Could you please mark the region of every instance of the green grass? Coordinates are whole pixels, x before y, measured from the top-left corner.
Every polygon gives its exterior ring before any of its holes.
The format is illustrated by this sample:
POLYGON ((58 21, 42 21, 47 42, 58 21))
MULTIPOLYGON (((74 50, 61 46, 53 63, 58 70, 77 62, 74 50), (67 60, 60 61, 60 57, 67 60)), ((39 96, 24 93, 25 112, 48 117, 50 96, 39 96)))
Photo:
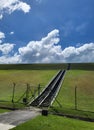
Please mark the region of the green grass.
POLYGON ((10 110, 4 109, 0 109, 0 113, 10 112, 10 110))
POLYGON ((39 116, 35 118, 34 119, 27 122, 18 126, 17 127, 12 129, 13 130, 93 130, 94 128, 94 123, 82 121, 72 119, 58 116, 52 115, 50 115, 46 117, 44 116, 39 116))
POLYGON ((27 86, 27 82, 30 86, 30 88, 31 90, 29 95, 33 96, 31 95, 33 94, 35 90, 37 90, 38 85, 39 83, 42 88, 41 89, 41 90, 46 86, 51 79, 57 72, 57 70, 0 70, 0 101, 9 101, 7 102, 1 102, 0 105, 3 106, 4 106, 5 103, 7 107, 9 103, 10 106, 12 106, 12 104, 8 102, 10 102, 12 99, 13 83, 14 82, 16 83, 15 90, 14 101, 16 102, 23 94, 26 90, 27 86))
MULTIPOLYGON (((53 63, 51 64, 1 64, 0 66, 0 70, 54 70, 63 69, 67 69, 68 65, 68 63, 53 63)), ((73 70, 73 69, 76 70, 74 69, 83 70, 94 70, 94 63, 71 63, 71 65, 70 69, 73 70)))
POLYGON ((67 68, 67 64, 66 63, 60 64, 53 63, 51 64, 1 64, 0 66, 0 70, 52 70, 65 69, 67 68))
POLYGON ((60 112, 65 113, 80 115, 87 116, 87 117, 89 116, 93 118, 94 118, 94 113, 89 113, 92 112, 94 112, 94 71, 90 71, 76 70, 69 70, 71 71, 67 71, 65 78, 59 93, 56 99, 57 100, 58 100, 62 107, 61 109, 60 107, 56 101, 54 102, 53 106, 55 110, 60 112), (77 86, 77 107, 78 111, 73 110, 75 109, 75 86, 77 86), (86 111, 90 111, 90 112, 86 112, 86 111))
POLYGON ((92 70, 90 71, 94 70, 94 63, 72 63, 70 69, 73 70, 92 70))
MULTIPOLYGON (((71 70, 67 72, 62 86, 58 95, 56 99, 59 101, 62 106, 62 107, 59 106, 56 101, 54 102, 53 106, 55 110, 56 111, 60 113, 71 115, 73 115, 90 118, 94 119, 94 69, 94 63, 90 63, 88 64, 71 64, 71 70), (77 86, 77 104, 78 110, 74 110, 75 106, 74 101, 75 103, 74 92, 75 86, 77 86)), ((19 99, 20 95, 24 94, 23 93, 26 89, 26 83, 29 83, 32 90, 33 92, 39 84, 43 87, 47 84, 52 77, 57 73, 57 70, 62 69, 66 69, 68 64, 20 64, 16 64, 14 65, 0 65, 0 100, 6 100, 10 101, 12 97, 12 93, 13 83, 14 81, 16 84, 16 88, 15 101, 19 99)), ((94 128, 94 123, 87 122, 78 120, 61 117, 53 115, 50 115, 46 117, 44 116, 39 116, 36 118, 18 126, 12 130, 39 130, 43 129, 48 130, 63 130, 61 129, 68 130, 93 130, 94 128)), ((3 105, 10 106, 14 105, 7 102, 5 103, 0 103, 3 105)), ((0 112, 4 112, 4 110, 0 110, 0 112)), ((19 104, 17 104, 20 108, 19 104)), ((53 112, 53 109, 49 109, 52 110, 53 112)))

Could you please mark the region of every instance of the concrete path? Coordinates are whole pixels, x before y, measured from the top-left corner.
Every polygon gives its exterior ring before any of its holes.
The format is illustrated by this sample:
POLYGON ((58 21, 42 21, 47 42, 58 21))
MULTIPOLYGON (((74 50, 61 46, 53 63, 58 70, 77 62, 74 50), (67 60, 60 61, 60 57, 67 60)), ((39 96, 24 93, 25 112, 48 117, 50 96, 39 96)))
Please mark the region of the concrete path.
POLYGON ((11 128, 15 127, 20 124, 25 122, 35 117, 40 114, 40 110, 34 109, 28 109, 30 110, 26 109, 28 110, 18 110, 10 112, 5 112, 7 113, 0 114, 0 130, 9 130, 11 128))
POLYGON ((14 128, 16 126, 5 124, 0 123, 0 130, 8 130, 14 128))

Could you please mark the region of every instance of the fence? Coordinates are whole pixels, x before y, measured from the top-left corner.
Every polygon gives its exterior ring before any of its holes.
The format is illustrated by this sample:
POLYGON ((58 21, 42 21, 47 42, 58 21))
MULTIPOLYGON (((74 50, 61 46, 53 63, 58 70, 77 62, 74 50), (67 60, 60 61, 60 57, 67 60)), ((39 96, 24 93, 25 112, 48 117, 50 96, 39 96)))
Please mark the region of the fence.
POLYGON ((93 92, 94 88, 91 88, 91 91, 89 88, 88 90, 84 88, 86 87, 73 86, 75 87, 69 87, 71 88, 67 87, 62 87, 61 91, 60 92, 53 105, 53 107, 57 108, 58 110, 61 106, 62 111, 63 109, 78 110, 92 112, 94 112, 94 90, 93 92))
POLYGON ((14 108, 12 109, 20 108, 25 106, 31 101, 34 99, 35 99, 36 96, 39 95, 43 87, 41 86, 43 85, 38 84, 40 85, 35 86, 31 84, 27 83, 26 84, 20 83, 10 83, 6 86, 3 82, 2 87, 0 84, 0 108, 14 108))

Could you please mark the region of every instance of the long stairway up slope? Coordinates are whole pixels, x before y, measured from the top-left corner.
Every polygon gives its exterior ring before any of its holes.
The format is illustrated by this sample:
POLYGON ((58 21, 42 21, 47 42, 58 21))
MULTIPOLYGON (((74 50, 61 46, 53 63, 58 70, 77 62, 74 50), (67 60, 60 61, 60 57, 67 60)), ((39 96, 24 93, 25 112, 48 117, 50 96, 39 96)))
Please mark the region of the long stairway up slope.
POLYGON ((53 99, 55 96, 57 92, 60 87, 62 80, 65 74, 65 70, 60 70, 57 74, 52 80, 42 93, 29 105, 33 106, 44 107, 49 107, 51 103, 53 100, 53 99))

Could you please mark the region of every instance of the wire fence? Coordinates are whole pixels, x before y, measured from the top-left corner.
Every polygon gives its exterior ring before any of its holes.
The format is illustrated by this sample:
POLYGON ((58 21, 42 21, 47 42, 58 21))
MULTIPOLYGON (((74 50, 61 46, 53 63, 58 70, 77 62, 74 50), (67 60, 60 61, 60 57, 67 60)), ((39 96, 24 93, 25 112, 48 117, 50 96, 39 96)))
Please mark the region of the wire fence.
POLYGON ((1 88, 0 93, 0 107, 3 108, 1 107, 5 108, 3 107, 8 108, 18 108, 28 105, 28 103, 35 99, 35 97, 39 95, 43 88, 43 86, 39 84, 37 86, 27 83, 26 84, 22 83, 13 83, 15 82, 7 84, 7 86, 3 83, 4 84, 0 85, 0 90, 1 88))
POLYGON ((90 90, 91 89, 87 89, 89 90, 85 89, 85 87, 74 86, 70 88, 69 87, 63 88, 63 92, 61 89, 61 91, 57 97, 54 103, 53 102, 53 107, 57 108, 57 109, 61 108, 62 109, 66 109, 79 110, 91 112, 94 112, 94 90, 93 92, 94 88, 89 87, 92 89, 90 90))
POLYGON ((92 92, 88 90, 88 92, 86 89, 86 92, 82 90, 84 89, 77 87, 75 87, 75 109, 79 110, 88 111, 94 112, 94 92, 92 88, 92 92))

